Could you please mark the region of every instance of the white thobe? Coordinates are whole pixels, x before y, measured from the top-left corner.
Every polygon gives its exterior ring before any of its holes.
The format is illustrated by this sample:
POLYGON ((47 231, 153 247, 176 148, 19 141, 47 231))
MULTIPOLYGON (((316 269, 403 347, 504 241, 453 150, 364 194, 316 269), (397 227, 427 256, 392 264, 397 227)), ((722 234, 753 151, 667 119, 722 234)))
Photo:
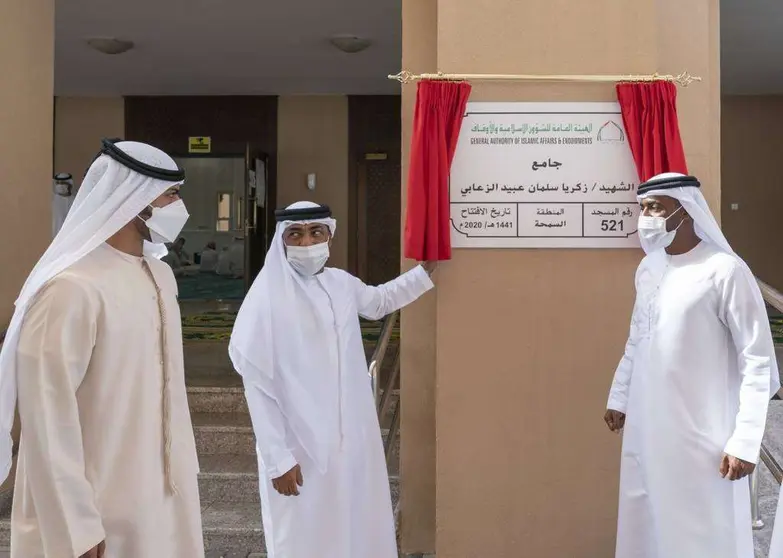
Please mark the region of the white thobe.
POLYGON ((75 558, 106 539, 106 558, 199 558, 204 556, 197 481, 198 463, 185 386, 180 316, 176 295, 176 284, 169 268, 158 260, 133 257, 103 245, 48 283, 35 299, 24 320, 17 352, 18 400, 22 431, 12 515, 11 558, 75 558), (163 419, 163 358, 170 370, 171 477, 179 494, 171 495, 164 480, 163 419), (163 296, 165 319, 161 319, 155 287, 142 262, 146 261, 163 296), (166 349, 161 351, 161 327, 165 327, 166 349))
POLYGON ((245 250, 245 246, 243 241, 236 241, 230 245, 228 252, 228 256, 230 264, 230 272, 233 277, 240 278, 244 276, 245 250))
POLYGON ((57 235, 65 220, 75 197, 73 196, 64 196, 60 195, 55 192, 52 198, 52 219, 53 237, 57 235))
POLYGON ((608 408, 627 413, 622 448, 616 558, 753 558, 748 478, 733 482, 720 477, 719 468, 723 452, 755 464, 758 458, 770 393, 770 364, 774 351, 766 313, 755 301, 752 279, 735 256, 720 251, 705 241, 685 255, 646 257, 638 269, 636 279, 637 295, 628 342, 611 387, 608 408))
POLYGON ((218 262, 218 251, 208 248, 201 253, 199 271, 204 272, 215 273, 217 268, 218 262))
POLYGON ((244 249, 243 245, 232 244, 231 246, 223 249, 219 254, 216 269, 216 273, 221 276, 230 276, 236 278, 242 277, 244 273, 244 249))
POLYGON ((305 281, 306 295, 314 304, 318 318, 305 325, 305 345, 295 348, 307 353, 309 362, 318 363, 317 385, 308 390, 313 397, 314 414, 322 422, 317 431, 325 432, 328 461, 323 474, 298 441, 286 419, 287 409, 281 409, 274 397, 246 381, 245 389, 257 441, 263 524, 269 558, 397 558, 394 522, 386 464, 360 328, 359 315, 376 320, 414 301, 434 285, 425 270, 418 267, 396 279, 379 287, 370 287, 344 271, 328 268, 322 273, 305 281), (273 487, 271 481, 287 472, 298 463, 301 467, 304 483, 298 496, 282 496, 273 487))

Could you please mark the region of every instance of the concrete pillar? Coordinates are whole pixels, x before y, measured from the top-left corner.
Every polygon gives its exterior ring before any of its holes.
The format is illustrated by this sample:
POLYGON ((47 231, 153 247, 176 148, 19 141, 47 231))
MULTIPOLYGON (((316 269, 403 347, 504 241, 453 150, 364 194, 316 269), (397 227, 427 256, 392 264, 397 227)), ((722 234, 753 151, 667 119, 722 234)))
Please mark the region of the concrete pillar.
POLYGON ((347 96, 319 96, 281 96, 278 100, 278 127, 277 206, 284 207, 300 200, 307 200, 328 205, 338 223, 338 229, 331 249, 330 266, 346 269, 348 262, 348 164, 349 151, 348 142, 348 100, 347 96), (307 176, 310 172, 316 174, 316 187, 313 192, 307 189, 307 176), (307 134, 301 134, 306 128, 307 134))
MULTIPOLYGON (((12 314, 14 301, 24 280, 51 238, 51 212, 53 132, 54 0, 5 0, 0 7, 0 67, 3 73, 0 88, 0 240, 0 316, 0 333, 6 330, 12 314)), ((0 495, 12 487, 14 470, 0 489, 0 495)), ((18 420, 13 435, 18 440, 18 420)))
POLYGON ((4 0, 0 6, 0 60, 2 75, 0 86, 0 240, 0 260, 2 264, 0 275, 0 331, 5 330, 11 317, 13 303, 25 278, 51 239, 51 199, 52 185, 54 24, 54 0, 4 0))
MULTIPOLYGON (((590 558, 614 554, 620 438, 609 433, 602 420, 609 385, 626 339, 633 297, 633 276, 642 252, 621 250, 472 250, 455 250, 453 261, 440 265, 436 294, 404 314, 402 325, 403 353, 402 413, 403 549, 407 552, 433 551, 446 558, 491 557, 590 558)), ((680 90, 679 115, 690 170, 699 177, 716 214, 720 213, 718 0, 641 0, 637 1, 499 0, 478 3, 474 0, 403 0, 403 67, 416 72, 523 74, 596 74, 677 73, 686 70, 706 80, 680 90)), ((615 101, 612 84, 475 83, 471 101, 615 101)), ((416 86, 407 86, 403 96, 403 145, 408 154, 416 86)))

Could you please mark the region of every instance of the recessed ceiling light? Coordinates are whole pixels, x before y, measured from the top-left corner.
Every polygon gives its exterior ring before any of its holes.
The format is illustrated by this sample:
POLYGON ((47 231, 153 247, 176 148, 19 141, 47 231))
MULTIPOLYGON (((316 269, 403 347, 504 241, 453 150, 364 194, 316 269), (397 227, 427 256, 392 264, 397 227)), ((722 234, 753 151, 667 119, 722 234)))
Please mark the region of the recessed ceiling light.
POLYGON ((330 41, 333 46, 346 53, 351 53, 351 54, 360 52, 368 48, 371 44, 370 40, 352 35, 337 35, 330 38, 330 41))
POLYGON ((130 50, 134 47, 134 43, 132 41, 122 40, 114 38, 105 38, 97 37, 87 39, 87 44, 94 49, 102 53, 111 55, 124 53, 130 50))

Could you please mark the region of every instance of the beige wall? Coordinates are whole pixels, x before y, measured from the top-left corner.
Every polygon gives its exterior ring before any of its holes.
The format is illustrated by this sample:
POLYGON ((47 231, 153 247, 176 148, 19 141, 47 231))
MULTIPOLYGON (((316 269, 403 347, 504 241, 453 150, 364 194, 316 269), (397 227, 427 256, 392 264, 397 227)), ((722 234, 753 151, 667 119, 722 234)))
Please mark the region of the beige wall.
POLYGON ((0 9, 0 66, 2 73, 0 88, 0 218, 0 261, 4 262, 0 275, 0 331, 4 330, 10 318, 14 300, 25 278, 50 239, 51 221, 50 203, 52 170, 53 82, 54 0, 4 0, 0 9))
MULTIPOLYGON (((594 558, 614 555, 620 438, 609 433, 602 420, 608 388, 626 337, 633 298, 633 272, 641 256, 637 250, 456 250, 452 261, 440 265, 435 295, 403 314, 403 546, 407 552, 433 550, 445 558, 481 557, 594 558), (413 483, 428 492, 422 496, 410 494, 406 483, 413 483), (436 548, 423 548, 430 539, 434 519, 436 548), (414 477, 428 474, 435 466, 434 479, 422 480, 414 477)), ((415 71, 515 74, 616 74, 691 71, 705 80, 681 91, 679 106, 685 149, 692 171, 702 178, 709 201, 719 208, 718 0, 694 0, 685 7, 677 0, 595 0, 591 2, 495 0, 477 8, 474 0, 403 0, 403 67, 415 71)), ((473 101, 598 101, 615 99, 613 87, 605 84, 474 84, 473 101)), ((403 148, 409 147, 415 86, 406 86, 403 95, 403 148)))
POLYGON ((55 102, 55 143, 54 172, 67 172, 72 174, 76 185, 80 184, 82 178, 87 168, 100 148, 100 139, 113 137, 124 138, 124 100, 120 97, 56 97, 55 102))
POLYGON ((756 275, 779 290, 783 290, 783 261, 777 249, 783 239, 783 219, 780 212, 783 207, 783 187, 779 165, 783 150, 783 135, 779 132, 783 123, 783 96, 732 96, 722 98, 722 199, 723 230, 732 246, 748 263, 756 275), (733 202, 739 205, 737 210, 730 209, 733 202))
POLYGON ((278 167, 277 171, 278 197, 278 206, 282 207, 297 201, 306 200, 329 205, 338 223, 338 228, 331 251, 330 265, 345 268, 348 262, 347 245, 347 230, 339 228, 339 222, 348 222, 348 101, 346 96, 283 96, 278 99, 278 167), (307 189, 307 173, 316 173, 317 184, 314 192, 307 189))

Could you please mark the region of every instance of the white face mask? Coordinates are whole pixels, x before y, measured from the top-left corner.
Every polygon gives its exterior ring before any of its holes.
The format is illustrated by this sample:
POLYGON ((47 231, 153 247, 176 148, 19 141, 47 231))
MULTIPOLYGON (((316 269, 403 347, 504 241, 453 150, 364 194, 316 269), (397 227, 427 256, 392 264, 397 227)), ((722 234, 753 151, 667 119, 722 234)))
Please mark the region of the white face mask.
POLYGON ((145 222, 150 232, 152 243, 159 244, 176 241, 189 217, 189 214, 182 200, 178 200, 163 207, 148 206, 152 208, 152 214, 145 222))
POLYGON ((329 246, 328 241, 308 246, 286 246, 286 256, 289 263, 298 273, 304 276, 313 276, 322 270, 326 263, 329 257, 329 246))
POLYGON ((664 249, 671 245, 676 235, 677 231, 684 221, 684 217, 674 230, 667 232, 666 225, 668 219, 677 214, 684 206, 680 206, 678 209, 666 218, 640 215, 638 222, 638 232, 642 247, 647 254, 651 253, 660 249, 664 249))

